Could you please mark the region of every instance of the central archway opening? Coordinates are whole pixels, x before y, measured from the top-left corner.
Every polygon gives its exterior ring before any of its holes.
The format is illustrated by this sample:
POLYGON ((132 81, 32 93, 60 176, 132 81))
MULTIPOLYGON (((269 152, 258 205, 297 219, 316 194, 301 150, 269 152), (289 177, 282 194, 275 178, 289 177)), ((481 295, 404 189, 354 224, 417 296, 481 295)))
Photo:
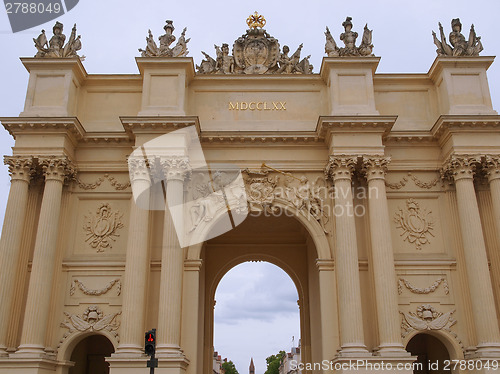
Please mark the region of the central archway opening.
POLYGON ((109 374, 109 364, 105 361, 106 357, 110 357, 114 350, 113 344, 109 340, 109 339, 102 335, 92 335, 85 338, 76 345, 71 355, 70 360, 76 364, 69 369, 69 374, 109 374))
POLYGON ((417 357, 414 373, 417 374, 441 374, 450 373, 450 370, 444 370, 445 366, 445 360, 450 360, 450 356, 446 347, 439 339, 432 335, 425 333, 419 333, 412 338, 408 343, 406 349, 413 356, 417 357))
POLYGON ((216 302, 214 313, 214 346, 222 356, 233 362, 240 373, 247 373, 252 358, 255 365, 255 373, 263 373, 266 369, 266 358, 274 355, 278 355, 280 351, 290 352, 299 345, 300 337, 300 313, 298 305, 298 295, 297 288, 288 274, 277 266, 267 262, 246 262, 236 266, 226 273, 218 285, 215 298, 216 302))

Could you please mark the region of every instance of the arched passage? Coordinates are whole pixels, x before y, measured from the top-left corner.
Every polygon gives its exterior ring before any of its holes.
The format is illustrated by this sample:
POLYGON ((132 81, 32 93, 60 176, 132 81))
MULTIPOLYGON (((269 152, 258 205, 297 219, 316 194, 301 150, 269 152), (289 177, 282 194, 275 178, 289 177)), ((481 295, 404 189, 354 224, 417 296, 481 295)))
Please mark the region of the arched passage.
POLYGON ((411 338, 406 346, 406 350, 412 354, 412 355, 417 357, 414 368, 414 374, 433 374, 450 373, 450 370, 445 370, 445 361, 450 359, 450 354, 447 348, 443 342, 435 336, 425 333, 419 333, 411 338))
MULTIPOLYGON (((317 259, 321 257, 320 253, 329 253, 329 248, 324 246, 319 250, 315 245, 318 241, 318 237, 314 238, 310 235, 309 229, 303 225, 299 219, 285 215, 276 216, 270 215, 262 215, 255 217, 250 216, 239 226, 223 235, 214 238, 206 242, 200 249, 200 258, 204 261, 200 274, 200 297, 201 317, 200 336, 203 346, 199 347, 203 357, 200 371, 204 374, 211 373, 211 367, 214 348, 214 306, 216 289, 220 281, 229 270, 241 263, 251 261, 264 261, 276 265, 288 274, 296 286, 300 311, 300 331, 303 360, 308 362, 321 361, 322 343, 320 289, 320 282, 317 264, 317 259)), ((334 283, 325 285, 330 290, 334 288, 334 283)))
POLYGON ((113 345, 109 339, 103 335, 90 335, 81 340, 72 351, 70 360, 76 364, 69 369, 69 374, 109 374, 109 365, 105 360, 106 357, 110 357, 114 350, 113 345))
POLYGON ((299 343, 300 335, 300 314, 298 304, 298 293, 296 285, 285 271, 279 267, 266 261, 258 262, 243 262, 227 272, 218 284, 215 297, 216 301, 214 316, 214 346, 223 356, 233 361, 240 372, 245 373, 252 357, 255 364, 256 372, 263 372, 265 368, 265 359, 272 354, 276 354, 281 350, 289 351, 292 343, 290 338, 295 337, 295 346, 299 343))

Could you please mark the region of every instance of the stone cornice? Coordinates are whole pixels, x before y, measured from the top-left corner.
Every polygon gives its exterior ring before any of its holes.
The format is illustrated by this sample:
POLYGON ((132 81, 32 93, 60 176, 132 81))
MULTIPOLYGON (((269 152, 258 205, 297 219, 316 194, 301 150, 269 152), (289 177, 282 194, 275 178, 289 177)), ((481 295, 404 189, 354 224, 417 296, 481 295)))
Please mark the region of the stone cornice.
POLYGON ((69 136, 75 145, 78 141, 83 139, 86 133, 82 125, 76 117, 0 117, 0 121, 6 130, 16 139, 16 136, 21 134, 26 135, 52 135, 65 134, 69 136))
POLYGON ((443 68, 483 68, 488 69, 493 62, 495 58, 494 56, 480 56, 466 57, 462 56, 460 57, 436 57, 432 65, 429 70, 428 75, 432 80, 436 79, 443 68))
POLYGON ((201 132, 198 116, 153 116, 151 117, 120 117, 123 126, 130 139, 134 139, 137 134, 164 134, 171 131, 195 125, 199 135, 201 132))
POLYGON ((496 130, 500 125, 500 115, 441 115, 431 129, 430 132, 434 138, 442 140, 449 135, 457 132, 466 133, 491 132, 496 130))
POLYGON ((328 139, 330 134, 341 133, 350 133, 354 134, 359 133, 378 133, 384 138, 389 134, 398 117, 396 116, 358 116, 320 116, 317 123, 316 130, 317 136, 322 139, 328 139))

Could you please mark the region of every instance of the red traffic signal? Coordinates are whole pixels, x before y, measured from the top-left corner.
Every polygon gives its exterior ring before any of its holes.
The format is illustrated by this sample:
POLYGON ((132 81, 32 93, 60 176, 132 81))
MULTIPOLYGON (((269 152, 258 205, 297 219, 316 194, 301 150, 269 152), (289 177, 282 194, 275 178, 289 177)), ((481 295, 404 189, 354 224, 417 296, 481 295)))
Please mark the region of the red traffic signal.
POLYGON ((147 331, 145 335, 145 346, 144 350, 146 354, 150 356, 154 356, 156 347, 156 329, 152 329, 152 330, 147 331))

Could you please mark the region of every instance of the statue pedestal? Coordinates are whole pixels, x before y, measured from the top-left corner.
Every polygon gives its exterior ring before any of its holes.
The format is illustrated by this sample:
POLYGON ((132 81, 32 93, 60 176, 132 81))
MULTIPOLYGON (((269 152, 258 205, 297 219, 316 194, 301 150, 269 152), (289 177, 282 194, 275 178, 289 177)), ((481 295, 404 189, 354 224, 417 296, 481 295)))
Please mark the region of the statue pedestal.
POLYGON ((378 115, 375 105, 373 82, 373 76, 380 60, 380 57, 331 57, 327 58, 323 58, 320 74, 328 85, 330 96, 329 100, 330 106, 329 115, 378 115))
POLYGON ((24 117, 71 117, 76 116, 77 99, 79 88, 87 75, 80 59, 76 58, 21 58, 22 63, 30 73, 24 111, 19 114, 24 117))
POLYGON ((194 67, 192 58, 183 57, 169 58, 156 57, 150 58, 141 58, 136 58, 137 65, 143 78, 142 105, 138 116, 148 116, 169 115, 184 116, 187 112, 187 86, 194 76, 194 67))
POLYGON ((429 76, 435 84, 438 98, 439 108, 440 114, 498 114, 493 110, 486 73, 487 70, 494 60, 494 57, 484 56, 475 56, 473 57, 437 57, 434 62, 429 71, 429 76))

